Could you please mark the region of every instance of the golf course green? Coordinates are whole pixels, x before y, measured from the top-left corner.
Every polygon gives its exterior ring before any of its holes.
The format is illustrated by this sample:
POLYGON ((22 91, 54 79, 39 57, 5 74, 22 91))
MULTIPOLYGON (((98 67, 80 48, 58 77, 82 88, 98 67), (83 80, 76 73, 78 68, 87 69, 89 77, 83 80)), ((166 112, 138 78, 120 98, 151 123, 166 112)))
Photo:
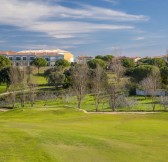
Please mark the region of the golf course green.
POLYGON ((27 108, 23 109, 17 109, 6 112, 0 112, 0 162, 79 162, 164 162, 168 161, 168 113, 140 114, 89 114, 70 108, 27 108))

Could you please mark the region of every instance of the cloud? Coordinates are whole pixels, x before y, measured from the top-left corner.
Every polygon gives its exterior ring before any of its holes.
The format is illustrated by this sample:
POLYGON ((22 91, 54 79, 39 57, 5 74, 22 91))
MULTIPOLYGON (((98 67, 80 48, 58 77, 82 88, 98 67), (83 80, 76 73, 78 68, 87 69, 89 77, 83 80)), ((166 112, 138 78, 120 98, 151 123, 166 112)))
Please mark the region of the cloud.
POLYGON ((8 42, 4 40, 0 40, 0 44, 3 44, 8 42))
POLYGON ((52 37, 60 39, 69 38, 73 38, 81 34, 85 34, 99 31, 104 30, 123 30, 134 29, 133 25, 115 25, 114 22, 129 22, 147 21, 149 18, 143 15, 136 15, 128 14, 124 12, 114 10, 106 8, 98 7, 87 5, 83 5, 79 8, 73 8, 62 6, 59 4, 44 3, 44 1, 36 1, 14 0, 1 0, 0 11, 1 9, 0 24, 12 25, 20 28, 24 30, 39 32, 45 33, 52 37), (97 23, 89 23, 86 21, 90 19, 97 20, 97 23), (102 24, 102 20, 111 21, 107 25, 106 23, 102 24), (86 20, 83 23, 82 20, 86 20))
POLYGON ((25 29, 38 32, 44 32, 53 37, 58 38, 72 38, 78 36, 82 33, 89 33, 98 31, 103 30, 127 30, 135 28, 133 26, 115 25, 97 24, 81 22, 77 22, 73 21, 65 22, 60 21, 58 22, 47 22, 43 21, 45 22, 37 22, 39 23, 29 25, 25 27, 25 29))
POLYGON ((135 40, 139 41, 140 40, 144 40, 146 38, 144 37, 138 37, 133 40, 135 40))
POLYGON ((66 7, 56 4, 58 5, 51 5, 43 3, 30 1, 12 0, 1 0, 1 6, 0 4, 1 14, 0 21, 1 23, 5 22, 10 23, 21 23, 23 24, 27 22, 28 23, 37 20, 55 17, 56 18, 63 18, 90 19, 108 20, 121 21, 145 21, 149 20, 149 17, 142 15, 136 15, 128 14, 124 12, 114 10, 106 8, 98 7, 87 5, 82 5, 81 8, 76 9, 74 8, 66 7))
POLYGON ((149 17, 142 15, 138 15, 128 14, 124 12, 119 11, 110 9, 108 8, 97 7, 93 6, 89 6, 87 5, 85 10, 87 14, 84 14, 80 17, 85 18, 90 18, 102 20, 107 20, 120 22, 131 21, 135 22, 142 21, 148 21, 149 19, 149 17))
POLYGON ((26 44, 21 46, 19 45, 11 45, 12 48, 18 48, 23 49, 26 50, 24 49, 30 50, 32 50, 37 49, 35 50, 40 49, 52 49, 61 48, 66 50, 75 48, 78 46, 72 45, 61 45, 55 46, 57 45, 42 44, 26 44))
POLYGON ((118 2, 118 0, 104 0, 102 1, 106 2, 114 4, 117 4, 118 2))

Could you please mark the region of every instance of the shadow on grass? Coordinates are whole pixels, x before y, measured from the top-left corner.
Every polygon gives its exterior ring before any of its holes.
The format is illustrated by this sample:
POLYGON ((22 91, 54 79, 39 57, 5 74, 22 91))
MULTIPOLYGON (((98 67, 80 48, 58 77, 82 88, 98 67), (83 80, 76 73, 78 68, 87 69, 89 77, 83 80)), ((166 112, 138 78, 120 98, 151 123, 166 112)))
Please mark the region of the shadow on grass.
POLYGON ((44 74, 42 73, 38 73, 40 74, 37 73, 32 75, 35 76, 40 76, 44 77, 44 74))
POLYGON ((159 102, 157 101, 153 102, 149 102, 141 103, 142 104, 148 104, 146 105, 151 104, 159 104, 159 102))

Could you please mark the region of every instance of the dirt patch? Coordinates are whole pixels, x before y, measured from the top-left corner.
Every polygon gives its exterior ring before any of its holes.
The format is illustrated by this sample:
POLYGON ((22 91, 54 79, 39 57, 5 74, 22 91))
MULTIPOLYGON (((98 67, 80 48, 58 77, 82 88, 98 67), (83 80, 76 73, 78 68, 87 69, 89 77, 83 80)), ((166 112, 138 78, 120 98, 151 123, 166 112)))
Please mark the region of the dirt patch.
POLYGON ((0 107, 0 112, 6 112, 10 110, 11 109, 1 108, 0 107))
POLYGON ((159 113, 157 112, 87 112, 86 110, 82 110, 81 108, 81 111, 85 112, 83 113, 94 114, 114 114, 112 115, 119 114, 150 114, 159 113))

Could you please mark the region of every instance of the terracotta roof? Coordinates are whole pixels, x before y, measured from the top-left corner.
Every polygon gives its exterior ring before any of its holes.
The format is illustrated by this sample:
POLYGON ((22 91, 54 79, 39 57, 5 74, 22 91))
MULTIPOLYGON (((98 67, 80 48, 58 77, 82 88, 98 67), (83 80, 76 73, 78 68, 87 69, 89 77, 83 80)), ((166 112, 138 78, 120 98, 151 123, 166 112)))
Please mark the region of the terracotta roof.
POLYGON ((16 52, 20 54, 25 53, 37 53, 35 54, 42 53, 51 53, 49 54, 54 53, 54 54, 57 53, 66 53, 69 51, 65 51, 60 49, 55 49, 57 50, 27 50, 16 52))
POLYGON ((0 54, 4 54, 4 52, 2 51, 0 51, 0 54))
POLYGON ((59 55, 61 56, 65 54, 65 53, 69 53, 70 52, 59 49, 55 49, 57 50, 26 50, 17 52, 11 51, 0 51, 0 54, 11 55, 27 55, 42 56, 58 56, 56 55, 60 56, 59 55))
POLYGON ((6 51, 6 54, 16 54, 16 52, 12 51, 6 51))
POLYGON ((8 55, 12 54, 12 55, 17 53, 13 51, 0 51, 0 54, 4 54, 8 55))
POLYGON ((44 52, 42 53, 34 53, 34 55, 39 56, 55 56, 59 55, 62 56, 64 54, 54 53, 55 52, 51 53, 44 52))

